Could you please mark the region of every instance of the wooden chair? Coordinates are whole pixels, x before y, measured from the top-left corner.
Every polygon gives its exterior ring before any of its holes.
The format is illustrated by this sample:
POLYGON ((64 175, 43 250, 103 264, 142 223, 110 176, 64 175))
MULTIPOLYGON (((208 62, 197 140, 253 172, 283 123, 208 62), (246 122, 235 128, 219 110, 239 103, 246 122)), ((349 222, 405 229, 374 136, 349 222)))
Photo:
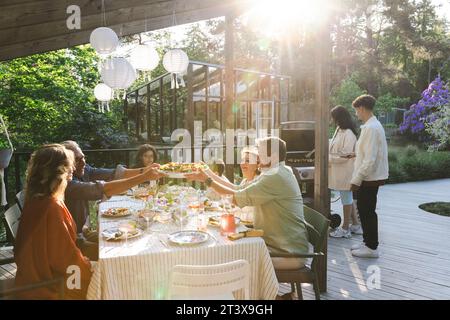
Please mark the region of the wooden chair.
POLYGON ((35 283, 22 286, 15 286, 15 279, 13 278, 4 280, 0 280, 0 300, 6 300, 17 299, 19 296, 19 294, 36 289, 41 288, 57 288, 58 294, 58 299, 64 299, 64 291, 65 281, 63 277, 60 277, 52 279, 35 283))
POLYGON ((21 212, 23 211, 24 201, 24 191, 22 191, 24 190, 20 191, 16 194, 15 199, 16 197, 16 202, 21 212))
POLYGON ((299 299, 303 299, 301 283, 312 283, 313 285, 316 300, 320 300, 320 292, 318 278, 318 261, 324 257, 323 250, 330 221, 318 212, 308 207, 304 206, 304 214, 310 243, 311 243, 314 249, 314 252, 300 255, 284 254, 270 255, 274 257, 301 258, 312 258, 312 262, 310 266, 305 266, 299 269, 287 270, 275 270, 277 278, 280 283, 290 283, 293 292, 297 288, 297 295, 299 299))
POLYGON ((249 300, 249 277, 250 269, 248 261, 244 260, 238 260, 227 263, 212 265, 176 265, 171 272, 168 298, 175 300, 182 300, 186 299, 195 300, 234 300, 233 291, 243 290, 245 300, 249 300))

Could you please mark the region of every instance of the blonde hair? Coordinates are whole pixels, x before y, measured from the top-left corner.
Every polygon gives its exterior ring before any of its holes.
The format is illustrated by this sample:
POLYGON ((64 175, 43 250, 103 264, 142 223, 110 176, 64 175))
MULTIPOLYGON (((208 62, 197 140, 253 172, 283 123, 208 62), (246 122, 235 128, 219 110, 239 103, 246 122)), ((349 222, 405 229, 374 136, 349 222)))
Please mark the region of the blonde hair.
POLYGON ((37 197, 41 197, 54 195, 63 182, 65 174, 72 171, 74 162, 74 157, 73 153, 60 144, 48 144, 40 147, 32 154, 28 164, 26 177, 25 196, 25 202, 37 197))

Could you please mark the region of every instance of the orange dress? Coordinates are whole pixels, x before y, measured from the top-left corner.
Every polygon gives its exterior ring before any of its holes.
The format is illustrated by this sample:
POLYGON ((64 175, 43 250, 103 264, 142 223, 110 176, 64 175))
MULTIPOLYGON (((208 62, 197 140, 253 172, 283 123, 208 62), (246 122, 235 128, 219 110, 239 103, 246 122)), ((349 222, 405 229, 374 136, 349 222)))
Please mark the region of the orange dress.
MULTIPOLYGON (((17 268, 16 285, 19 286, 51 279, 60 276, 64 276, 66 280, 65 287, 65 298, 72 299, 85 299, 91 275, 89 260, 83 255, 76 245, 76 225, 70 213, 63 202, 51 197, 34 198, 25 204, 19 226, 14 251, 17 268), (77 266, 80 268, 71 267, 68 271, 68 266, 77 266), (79 274, 79 282, 75 277, 79 274)), ((58 299, 58 289, 40 288, 22 294, 19 298, 30 299, 58 299)))

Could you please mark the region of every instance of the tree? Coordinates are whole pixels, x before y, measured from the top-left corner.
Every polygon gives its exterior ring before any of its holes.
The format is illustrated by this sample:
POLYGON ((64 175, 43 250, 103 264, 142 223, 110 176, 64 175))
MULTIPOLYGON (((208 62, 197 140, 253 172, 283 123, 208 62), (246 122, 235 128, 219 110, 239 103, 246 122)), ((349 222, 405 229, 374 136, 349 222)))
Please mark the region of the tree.
MULTIPOLYGON (((116 132, 121 132, 121 122, 113 114, 98 114, 93 89, 99 81, 99 75, 97 69, 97 57, 94 51, 87 46, 81 46, 0 62, 0 112, 8 119, 10 131, 14 133, 14 145, 20 148, 33 148, 44 143, 57 142, 69 139, 79 139, 83 136, 81 142, 88 146, 97 144, 98 138, 102 131, 109 128, 116 132), (98 119, 93 123, 93 118, 98 119)), ((114 145, 122 140, 116 141, 112 137, 108 140, 110 145, 114 145)))

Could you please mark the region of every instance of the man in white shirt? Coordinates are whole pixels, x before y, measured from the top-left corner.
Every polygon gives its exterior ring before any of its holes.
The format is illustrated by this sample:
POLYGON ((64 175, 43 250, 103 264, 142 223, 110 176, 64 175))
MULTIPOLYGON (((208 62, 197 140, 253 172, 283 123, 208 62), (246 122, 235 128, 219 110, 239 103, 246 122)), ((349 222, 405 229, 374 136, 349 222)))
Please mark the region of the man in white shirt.
POLYGON ((363 238, 364 244, 352 246, 352 255, 357 257, 374 258, 378 258, 378 223, 376 211, 377 195, 379 187, 385 183, 388 178, 388 154, 387 145, 384 128, 374 115, 373 111, 376 101, 374 97, 369 95, 362 95, 354 100, 352 104, 358 118, 364 123, 361 127, 361 133, 356 145, 356 156, 355 165, 351 182, 351 190, 357 192, 357 206, 363 231, 363 238))

